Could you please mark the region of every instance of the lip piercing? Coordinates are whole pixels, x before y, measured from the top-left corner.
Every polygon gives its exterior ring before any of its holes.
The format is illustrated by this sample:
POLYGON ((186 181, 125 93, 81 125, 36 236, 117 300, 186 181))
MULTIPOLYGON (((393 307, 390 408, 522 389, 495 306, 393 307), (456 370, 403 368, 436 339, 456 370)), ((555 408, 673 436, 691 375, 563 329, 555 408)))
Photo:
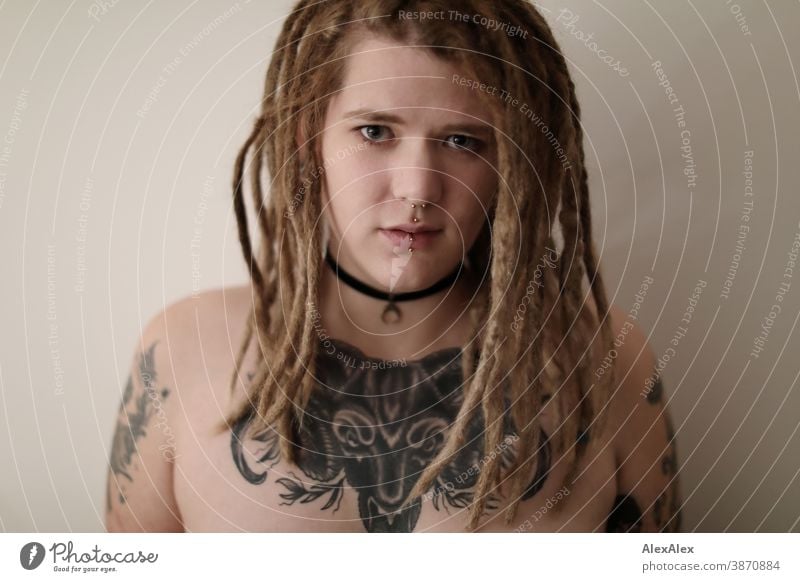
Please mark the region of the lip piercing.
MULTIPOLYGON (((414 239, 413 237, 413 233, 409 233, 409 248, 408 250, 409 254, 413 254, 413 249, 412 247, 414 239)), ((423 210, 427 207, 427 203, 421 203, 420 205, 423 210)), ((416 217, 412 217, 412 222, 416 223, 420 220, 416 217)), ((416 208, 417 204, 415 203, 411 203, 412 209, 416 208)))

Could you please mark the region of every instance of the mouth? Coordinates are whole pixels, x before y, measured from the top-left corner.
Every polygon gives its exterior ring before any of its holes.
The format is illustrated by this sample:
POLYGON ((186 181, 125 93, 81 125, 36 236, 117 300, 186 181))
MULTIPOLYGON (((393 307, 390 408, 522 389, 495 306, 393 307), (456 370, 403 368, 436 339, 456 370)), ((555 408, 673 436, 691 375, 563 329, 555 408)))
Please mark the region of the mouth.
POLYGON ((414 250, 425 248, 436 242, 437 238, 441 235, 442 230, 423 230, 415 232, 411 232, 400 229, 393 228, 391 229, 379 229, 382 235, 394 246, 413 247, 414 250))

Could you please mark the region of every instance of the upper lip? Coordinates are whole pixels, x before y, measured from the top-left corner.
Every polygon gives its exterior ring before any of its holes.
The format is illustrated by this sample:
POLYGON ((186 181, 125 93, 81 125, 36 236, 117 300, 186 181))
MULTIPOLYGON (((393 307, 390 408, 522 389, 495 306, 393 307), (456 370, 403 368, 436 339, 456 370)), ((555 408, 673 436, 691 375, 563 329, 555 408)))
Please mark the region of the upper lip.
POLYGON ((441 229, 430 226, 418 223, 412 223, 410 224, 403 224, 387 227, 383 230, 400 230, 411 233, 426 232, 433 231, 437 231, 441 229))

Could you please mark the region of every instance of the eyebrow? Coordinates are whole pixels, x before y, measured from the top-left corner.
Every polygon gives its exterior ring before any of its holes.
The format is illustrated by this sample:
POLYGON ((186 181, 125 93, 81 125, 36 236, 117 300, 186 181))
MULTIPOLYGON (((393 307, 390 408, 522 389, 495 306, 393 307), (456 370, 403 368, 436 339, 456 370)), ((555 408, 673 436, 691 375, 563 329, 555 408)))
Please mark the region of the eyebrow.
MULTIPOLYGON (((393 123, 399 125, 405 125, 405 121, 400 116, 384 111, 378 111, 367 108, 360 108, 346 113, 342 116, 346 119, 361 118, 377 122, 393 123)), ((441 128, 443 131, 458 132, 463 132, 481 136, 489 139, 493 134, 492 128, 487 124, 479 123, 459 122, 448 124, 441 128)))

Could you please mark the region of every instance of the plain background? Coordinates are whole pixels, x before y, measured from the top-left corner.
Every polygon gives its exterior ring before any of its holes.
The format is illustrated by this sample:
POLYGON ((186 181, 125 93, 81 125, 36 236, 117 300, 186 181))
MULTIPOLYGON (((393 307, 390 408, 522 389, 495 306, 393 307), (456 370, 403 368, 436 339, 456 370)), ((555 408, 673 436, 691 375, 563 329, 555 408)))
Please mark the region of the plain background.
MULTIPOLYGON (((166 305, 196 291, 247 282, 230 203, 231 164, 255 117, 271 48, 290 5, 287 1, 74 2, 14 0, 0 3, 0 239, 3 256, 0 349, 0 529, 4 531, 102 531, 107 457, 119 399, 141 326, 166 305)), ((800 531, 800 391, 798 385, 800 270, 786 280, 783 273, 800 223, 800 89, 795 68, 800 51, 798 2, 547 1, 540 4, 570 62, 583 110, 597 244, 612 301, 628 312, 644 277, 654 278, 638 318, 658 357, 666 355, 698 280, 707 282, 691 321, 663 371, 678 440, 686 531, 800 531), (676 118, 651 63, 659 60, 685 112, 697 182, 689 189, 676 118), (752 149, 753 211, 728 299, 721 293, 736 253, 745 199, 745 152, 752 149), (783 281, 791 283, 759 358, 749 355, 783 281), (612 70, 593 49, 604 50, 630 72, 625 77, 612 70), (563 7, 579 17, 570 24, 563 7)))

